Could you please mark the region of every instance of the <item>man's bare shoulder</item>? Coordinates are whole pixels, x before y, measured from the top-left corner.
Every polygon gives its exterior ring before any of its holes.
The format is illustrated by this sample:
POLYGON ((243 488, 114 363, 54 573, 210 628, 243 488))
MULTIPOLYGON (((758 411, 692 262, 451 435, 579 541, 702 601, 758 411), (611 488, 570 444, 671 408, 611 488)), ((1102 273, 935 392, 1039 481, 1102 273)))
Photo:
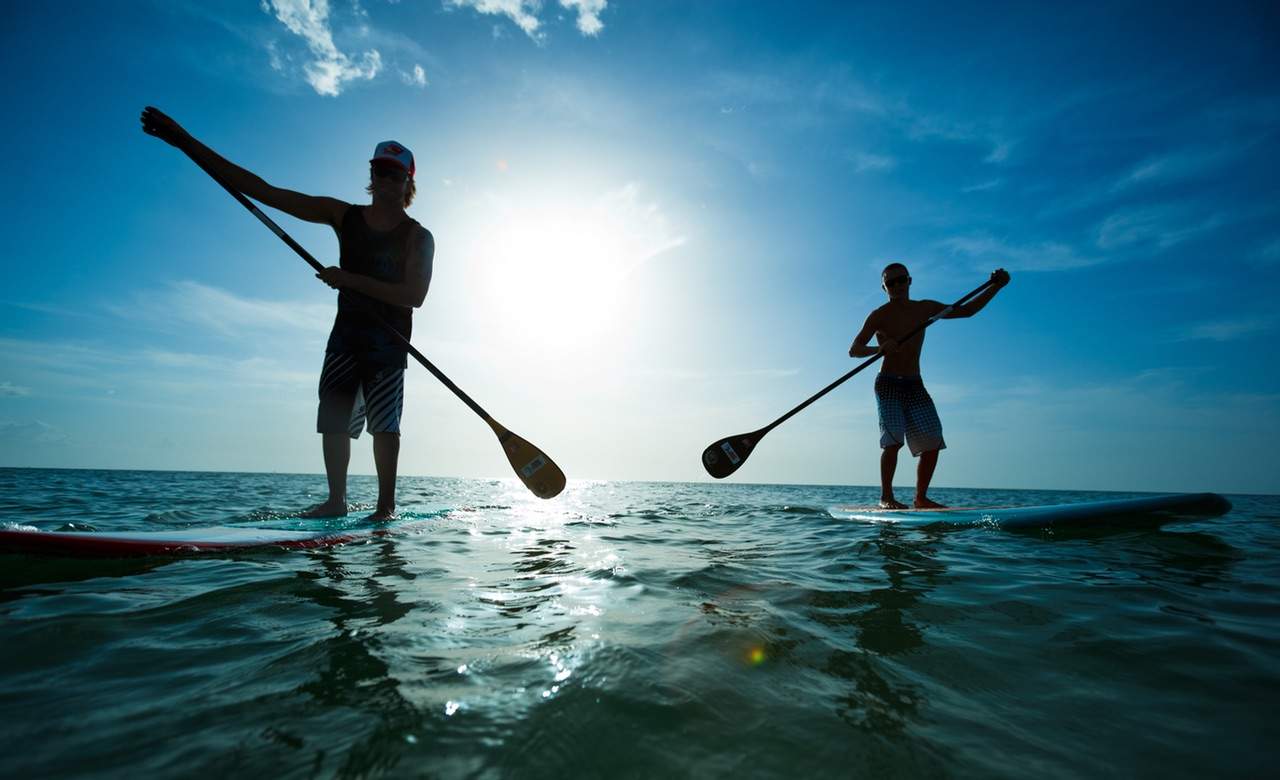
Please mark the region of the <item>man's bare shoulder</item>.
POLYGON ((868 316, 868 320, 875 319, 882 319, 887 313, 891 311, 892 306, 891 302, 883 304, 872 310, 868 316))

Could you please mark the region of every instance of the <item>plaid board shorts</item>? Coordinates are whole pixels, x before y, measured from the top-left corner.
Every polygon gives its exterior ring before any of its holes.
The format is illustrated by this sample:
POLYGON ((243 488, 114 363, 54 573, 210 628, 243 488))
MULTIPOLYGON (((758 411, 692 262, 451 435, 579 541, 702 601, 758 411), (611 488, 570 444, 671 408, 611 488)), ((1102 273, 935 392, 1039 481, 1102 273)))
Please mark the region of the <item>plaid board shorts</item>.
POLYGON ((935 406, 920 377, 880 373, 876 378, 875 387, 881 435, 881 448, 898 447, 908 443, 912 455, 918 457, 921 453, 946 448, 941 425, 935 406))
POLYGON ((399 433, 403 404, 404 367, 362 361, 347 353, 326 353, 319 383, 319 403, 317 429, 319 433, 346 433, 353 439, 358 438, 366 422, 370 433, 399 433))

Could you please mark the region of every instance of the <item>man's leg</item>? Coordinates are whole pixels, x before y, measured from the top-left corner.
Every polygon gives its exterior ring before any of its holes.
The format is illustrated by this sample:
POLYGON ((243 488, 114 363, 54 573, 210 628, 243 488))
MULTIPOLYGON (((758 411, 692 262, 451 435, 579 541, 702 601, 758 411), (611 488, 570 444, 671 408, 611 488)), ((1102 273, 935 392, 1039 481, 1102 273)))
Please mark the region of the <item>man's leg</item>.
POLYGON ((344 433, 323 433, 323 451, 329 494, 327 500, 302 512, 301 517, 319 517, 342 516, 347 514, 347 509, 345 492, 347 472, 350 455, 350 437, 344 433))
POLYGON ((390 519, 394 516, 396 505, 395 497, 400 437, 399 433, 373 433, 373 449, 379 487, 379 493, 376 512, 368 519, 379 520, 390 519))
POLYGON ((880 508, 902 509, 907 507, 896 501, 893 491, 893 480, 897 465, 898 455, 901 445, 883 446, 881 460, 881 469, 882 491, 880 502, 880 508))
POLYGON ((356 415, 356 408, 360 399, 356 361, 349 355, 327 352, 319 381, 319 406, 317 418, 317 429, 322 435, 322 447, 329 493, 327 500, 304 511, 301 516, 320 517, 347 515, 346 494, 347 471, 350 457, 350 436, 358 435, 363 425, 363 411, 356 415))
POLYGON ((933 449, 920 454, 917 475, 917 486, 915 498, 912 505, 916 508, 942 508, 944 506, 928 499, 927 492, 937 463, 940 450, 933 449))

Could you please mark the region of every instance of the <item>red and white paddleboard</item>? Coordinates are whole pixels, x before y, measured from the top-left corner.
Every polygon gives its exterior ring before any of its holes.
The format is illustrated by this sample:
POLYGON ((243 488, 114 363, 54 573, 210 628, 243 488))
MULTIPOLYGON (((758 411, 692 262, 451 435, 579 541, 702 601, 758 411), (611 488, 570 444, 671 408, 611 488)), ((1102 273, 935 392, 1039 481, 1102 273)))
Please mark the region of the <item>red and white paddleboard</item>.
POLYGON ((417 527, 452 510, 440 509, 424 513, 415 511, 411 519, 379 524, 367 523, 355 524, 338 519, 311 521, 289 520, 275 522, 285 528, 220 526, 171 530, 113 532, 48 531, 25 525, 8 525, 0 528, 0 553, 20 553, 40 555, 97 558, 163 555, 172 556, 222 552, 260 548, 301 549, 330 547, 369 539, 417 527), (315 522, 315 528, 286 527, 315 522))
POLYGON ((265 547, 296 549, 324 547, 344 544, 386 532, 386 528, 353 529, 342 531, 296 531, 220 526, 182 530, 106 533, 42 531, 29 526, 0 530, 0 552, 81 557, 117 557, 194 554, 265 547))

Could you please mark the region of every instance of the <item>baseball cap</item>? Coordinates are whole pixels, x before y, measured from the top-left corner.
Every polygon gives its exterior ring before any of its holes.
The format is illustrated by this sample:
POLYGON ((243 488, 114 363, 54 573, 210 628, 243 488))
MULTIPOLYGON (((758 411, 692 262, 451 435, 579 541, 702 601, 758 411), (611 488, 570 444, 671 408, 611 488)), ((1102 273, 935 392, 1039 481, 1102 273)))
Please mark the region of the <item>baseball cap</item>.
POLYGON ((415 172, 415 165, 412 152, 396 141, 388 140, 377 144, 374 155, 370 162, 384 161, 393 162, 407 171, 411 178, 415 172))

